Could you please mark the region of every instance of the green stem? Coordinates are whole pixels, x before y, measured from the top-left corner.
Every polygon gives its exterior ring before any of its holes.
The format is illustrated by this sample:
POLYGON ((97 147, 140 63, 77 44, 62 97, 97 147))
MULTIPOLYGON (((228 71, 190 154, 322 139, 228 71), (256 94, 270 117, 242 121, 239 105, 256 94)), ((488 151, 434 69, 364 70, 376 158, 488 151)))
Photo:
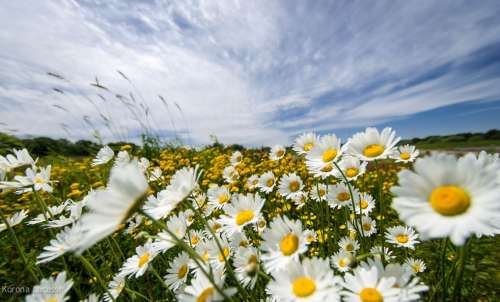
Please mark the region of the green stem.
POLYGON ((31 265, 27 260, 26 256, 24 253, 23 248, 14 231, 8 222, 4 215, 3 211, 0 208, 0 217, 3 222, 6 226, 13 238, 17 248, 25 265, 30 273, 33 279, 36 283, 39 283, 39 279, 36 275, 32 269, 31 265))
POLYGON ((458 270, 456 274, 454 284, 453 301, 455 301, 460 302, 461 298, 461 292, 462 282, 467 254, 468 242, 466 242, 463 246, 459 248, 459 256, 457 260, 457 268, 458 270))
POLYGON ((94 275, 97 279, 101 286, 106 292, 112 300, 113 301, 115 301, 114 297, 113 297, 104 281, 99 273, 91 263, 82 255, 83 256, 79 256, 79 258, 89 272, 94 275))
POLYGON ((234 301, 230 297, 226 295, 224 291, 221 288, 215 281, 212 274, 207 272, 203 266, 204 260, 188 245, 182 240, 178 239, 176 235, 172 233, 164 223, 155 219, 141 209, 139 209, 138 212, 149 219, 161 229, 166 231, 170 236, 181 248, 187 252, 189 256, 193 259, 201 271, 209 280, 214 286, 215 289, 223 296, 226 301, 234 301))

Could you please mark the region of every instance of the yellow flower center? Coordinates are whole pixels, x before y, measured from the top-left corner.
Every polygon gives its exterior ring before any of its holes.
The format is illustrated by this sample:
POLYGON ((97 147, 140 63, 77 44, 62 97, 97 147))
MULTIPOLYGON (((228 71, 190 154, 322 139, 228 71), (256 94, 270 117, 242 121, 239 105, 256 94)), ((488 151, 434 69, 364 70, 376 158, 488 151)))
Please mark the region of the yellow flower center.
POLYGON ((311 150, 314 146, 314 144, 312 143, 306 143, 305 145, 304 143, 303 150, 307 152, 311 150))
POLYGON ((363 151, 363 155, 371 158, 376 157, 382 154, 385 150, 384 146, 377 144, 373 144, 366 146, 363 151))
POLYGON ((373 288, 364 288, 359 294, 362 302, 382 302, 384 301, 383 297, 379 291, 377 289, 373 288))
POLYGON ((199 240, 199 237, 197 236, 192 236, 191 239, 191 244, 194 245, 198 244, 199 240))
POLYGON ((212 227, 212 230, 215 232, 222 226, 218 223, 214 223, 212 227))
POLYGON ((242 225, 252 220, 254 217, 255 216, 253 211, 249 210, 243 210, 245 211, 241 211, 236 217, 236 224, 238 225, 242 225))
POLYGON ((258 223, 258 227, 263 228, 266 226, 266 221, 264 220, 260 220, 258 223))
POLYGON ((360 202, 360 205, 361 209, 366 209, 369 205, 369 203, 367 201, 363 200, 360 202))
POLYGON ((350 178, 354 177, 358 175, 359 171, 356 167, 351 167, 346 170, 346 176, 350 178))
POLYGON ((196 302, 205 302, 210 300, 209 298, 213 295, 214 291, 215 290, 211 287, 204 289, 201 294, 197 297, 196 302))
POLYGON ((277 157, 282 157, 284 155, 285 151, 284 150, 280 150, 276 152, 277 157))
POLYGON ((239 244, 240 247, 248 247, 249 244, 247 240, 241 240, 239 244))
POLYGON ((339 266, 341 267, 345 267, 347 265, 347 261, 346 263, 345 259, 340 259, 338 263, 339 266))
POLYGON ((58 299, 54 298, 49 298, 49 299, 45 301, 47 302, 58 302, 58 299))
POLYGON ((272 187, 274 184, 274 179, 271 178, 267 180, 266 183, 267 187, 272 187))
POLYGON ((316 286, 315 281, 307 277, 301 277, 296 279, 295 280, 292 285, 293 292, 297 297, 301 297, 302 298, 311 296, 315 291, 316 290, 316 286))
POLYGON ((469 194, 463 189, 457 186, 449 185, 451 186, 443 186, 435 188, 431 193, 430 198, 430 202, 433 209, 440 214, 444 216, 453 216, 461 214, 465 212, 469 207, 471 202, 469 194))
POLYGON ((219 205, 220 204, 225 204, 228 200, 229 202, 230 196, 227 194, 222 194, 224 195, 220 195, 218 198, 219 205))
POLYGON ((289 183, 289 188, 291 192, 295 192, 299 190, 300 185, 298 181, 294 180, 289 183))
POLYGON ((325 196, 326 192, 324 189, 319 189, 318 191, 318 195, 321 197, 325 196))
POLYGON ((401 153, 400 152, 400 157, 402 160, 406 160, 410 159, 411 155, 409 153, 405 152, 401 153))
POLYGON ((248 264, 257 264, 258 260, 256 255, 252 255, 249 257, 248 264))
POLYGON ((220 262, 224 262, 224 258, 227 259, 229 255, 230 251, 228 247, 227 247, 223 248, 223 249, 222 253, 219 254, 218 259, 220 262))
POLYGON ((183 264, 185 265, 182 265, 179 269, 177 274, 179 279, 181 279, 185 277, 188 271, 188 268, 187 264, 183 264))
POLYGON ((412 264, 411 267, 413 268, 414 272, 420 272, 421 268, 419 264, 415 263, 416 264, 412 264))
POLYGON ((337 150, 333 148, 330 148, 323 152, 322 157, 323 162, 329 162, 333 160, 337 155, 337 150))
POLYGON ((346 201, 350 199, 350 194, 346 192, 339 192, 341 193, 337 194, 337 199, 340 201, 346 201))
POLYGON ((205 251, 202 256, 202 258, 206 263, 209 259, 209 255, 208 251, 205 251))
POLYGON ((345 246, 345 250, 351 252, 354 250, 354 246, 350 243, 345 246))
POLYGON ((288 256, 292 255, 298 248, 298 246, 299 240, 297 236, 292 233, 291 233, 287 235, 280 241, 280 249, 283 254, 283 255, 288 256))
POLYGON ((370 231, 372 226, 370 223, 366 223, 362 225, 364 231, 370 231))
POLYGON ((333 165, 330 163, 328 163, 328 164, 324 166, 321 170, 323 172, 329 172, 333 170, 333 165))
POLYGON ((34 182, 34 183, 38 184, 42 184, 46 182, 45 181, 43 178, 39 177, 35 177, 34 182))
POLYGON ((149 260, 150 259, 150 255, 149 253, 145 253, 139 258, 138 265, 140 267, 141 267, 146 264, 149 260))
POLYGON ((396 239, 398 242, 403 244, 408 242, 409 238, 408 235, 404 234, 401 234, 396 236, 396 239))

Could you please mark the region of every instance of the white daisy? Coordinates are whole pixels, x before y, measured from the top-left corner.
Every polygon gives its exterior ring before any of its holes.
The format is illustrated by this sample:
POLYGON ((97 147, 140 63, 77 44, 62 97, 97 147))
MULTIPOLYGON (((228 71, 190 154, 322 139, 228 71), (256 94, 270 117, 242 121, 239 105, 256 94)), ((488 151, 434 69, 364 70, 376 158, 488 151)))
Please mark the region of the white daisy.
POLYGON ((342 250, 351 253, 355 253, 358 249, 359 251, 360 246, 358 241, 353 239, 349 237, 344 237, 340 239, 338 243, 339 246, 342 250))
POLYGON ((172 216, 167 223, 167 229, 176 236, 173 238, 168 232, 164 230, 158 233, 154 242, 153 246, 158 253, 163 253, 171 248, 176 245, 176 240, 183 240, 185 236, 187 231, 187 227, 185 218, 181 214, 176 216, 172 216))
POLYGON ((150 165, 150 163, 148 159, 143 157, 141 157, 138 162, 138 164, 140 168, 143 172, 146 172, 150 165))
POLYGON ((58 274, 56 278, 50 277, 42 280, 38 285, 34 286, 30 294, 24 298, 26 302, 43 302, 47 301, 54 302, 61 302, 66 301, 70 298, 67 295, 73 284, 72 279, 66 280, 66 271, 58 274))
POLYGON ((381 133, 375 128, 367 127, 365 132, 357 133, 348 141, 347 148, 347 153, 353 156, 355 156, 365 161, 371 161, 379 159, 384 159, 392 154, 394 146, 399 142, 400 138, 396 138, 396 133, 389 127, 384 128, 381 133))
POLYGON ((306 236, 306 241, 308 245, 309 245, 314 242, 317 242, 318 240, 318 233, 320 233, 319 229, 317 234, 314 230, 308 229, 307 228, 304 232, 306 236))
POLYGON ((318 202, 327 200, 327 195, 329 188, 330 187, 326 185, 321 183, 320 184, 314 185, 312 187, 309 196, 310 194, 311 199, 312 199, 318 202))
POLYGON ((458 159, 451 155, 441 154, 434 154, 428 157, 417 159, 414 165, 414 171, 405 170, 398 173, 399 185, 391 189, 395 196, 392 205, 399 214, 400 219, 407 224, 414 227, 423 239, 449 237, 455 245, 462 245, 468 237, 474 234, 491 234, 500 230, 500 204, 497 199, 500 194, 500 187, 496 179, 497 175, 491 171, 483 168, 483 164, 472 153, 458 159))
POLYGON ((124 275, 120 274, 116 274, 113 278, 113 279, 108 285, 108 290, 111 295, 111 298, 108 293, 105 293, 103 297, 104 301, 109 302, 109 301, 113 301, 118 297, 125 287, 126 281, 126 279, 124 275))
POLYGON ((250 245, 250 241, 244 232, 237 232, 230 236, 229 239, 230 243, 233 250, 236 250, 240 248, 249 247, 250 245))
POLYGON ((46 263, 51 261, 65 254, 65 253, 73 251, 80 241, 81 233, 80 224, 76 224, 70 227, 67 227, 57 234, 55 239, 50 240, 49 245, 44 247, 42 252, 37 258, 36 264, 46 263))
POLYGON ((154 167, 153 170, 150 171, 149 181, 161 181, 163 178, 162 173, 163 175, 163 172, 160 167, 154 167))
POLYGON ((243 286, 253 288, 257 280, 259 269, 259 254, 257 249, 253 247, 242 247, 244 248, 239 248, 235 254, 234 260, 235 272, 236 276, 243 286))
POLYGON ((346 273, 343 286, 345 290, 341 293, 344 299, 343 301, 350 302, 398 302, 399 300, 400 289, 393 287, 396 283, 396 278, 392 277, 388 278, 382 277, 379 273, 377 267, 374 266, 369 269, 362 267, 358 267, 351 273, 346 273))
POLYGON ((235 167, 233 166, 229 166, 223 169, 223 177, 226 182, 226 183, 231 184, 235 182, 239 179, 239 174, 235 167))
POLYGON ((370 194, 366 193, 360 193, 359 198, 356 199, 355 204, 355 210, 357 214, 361 214, 366 215, 370 214, 375 207, 375 200, 370 194))
POLYGON ((72 201, 71 200, 67 200, 67 201, 57 206, 48 206, 47 210, 45 213, 41 213, 31 220, 27 222, 27 224, 32 225, 38 224, 46 221, 46 218, 54 217, 62 213, 66 208, 72 201))
POLYGON ((411 268, 414 273, 420 273, 425 271, 426 270, 426 266, 423 260, 420 259, 408 258, 405 262, 406 265, 411 268))
POLYGON ((239 194, 234 197, 231 203, 224 208, 226 214, 221 216, 219 219, 223 229, 229 236, 236 232, 243 232, 243 228, 247 225, 256 223, 260 215, 260 212, 264 204, 264 200, 257 194, 246 194, 248 195, 239 194))
MULTIPOLYGON (((344 156, 340 161, 338 165, 340 169, 346 178, 348 181, 355 180, 360 176, 363 175, 366 171, 367 162, 361 162, 357 157, 351 156, 344 156)), ((335 168, 335 176, 341 179, 342 174, 335 168)))
POLYGON ((123 151, 119 151, 116 157, 114 162, 114 166, 118 166, 120 165, 129 163, 131 159, 129 153, 125 150, 121 150, 123 151))
POLYGON ((330 186, 327 195, 327 200, 330 207, 334 209, 337 208, 341 208, 345 206, 349 207, 352 206, 353 200, 354 198, 354 203, 356 203, 359 195, 357 189, 352 187, 350 191, 349 188, 345 183, 341 183, 334 185, 330 186), (353 196, 351 199, 351 193, 352 192, 353 196))
POLYGON ((285 270, 280 270, 274 274, 275 279, 269 283, 267 289, 270 294, 276 297, 281 301, 297 302, 304 301, 313 302, 336 301, 340 301, 340 278, 334 276, 328 264, 328 260, 316 258, 305 258, 302 262, 294 261, 290 263, 285 270))
POLYGON ((346 272, 350 270, 351 263, 352 264, 355 260, 355 259, 352 253, 345 251, 341 250, 337 252, 331 257, 331 262, 334 267, 339 271, 342 272, 346 272))
POLYGON ((13 149, 12 152, 14 154, 9 154, 4 157, 0 155, 0 170, 4 169, 7 173, 8 172, 15 168, 27 165, 34 166, 36 162, 31 156, 25 148, 21 150, 13 149))
POLYGON ((96 156, 93 160, 91 165, 94 166, 102 165, 108 163, 114 156, 114 152, 110 147, 106 145, 99 150, 96 156))
POLYGON ((175 196, 173 196, 172 192, 166 189, 165 189, 157 193, 157 196, 149 195, 143 207, 143 209, 148 215, 157 220, 167 217, 170 213, 176 206, 177 204, 175 201, 175 196))
POLYGON ((208 198, 208 204, 211 209, 222 209, 228 204, 231 199, 231 194, 228 188, 224 186, 220 186, 216 185, 217 186, 210 187, 207 192, 208 198))
POLYGON ((175 291, 181 287, 186 284, 190 269, 192 265, 192 261, 189 256, 186 252, 183 252, 180 254, 171 261, 170 267, 171 268, 167 269, 167 274, 164 276, 165 282, 171 290, 175 291))
POLYGON ((387 247, 384 247, 382 250, 382 247, 377 245, 378 246, 373 246, 370 250, 370 254, 376 259, 381 259, 383 254, 385 260, 387 261, 392 260, 396 258, 392 251, 387 247))
POLYGON ((270 171, 265 173, 260 176, 258 186, 262 192, 267 193, 271 193, 273 190, 277 182, 273 172, 270 171))
POLYGON ((32 186, 36 192, 40 190, 51 193, 53 189, 50 184, 51 166, 39 168, 39 173, 37 167, 32 168, 30 167, 25 170, 25 176, 18 175, 13 178, 16 181, 6 182, 5 181, 0 183, 0 189, 18 189, 16 193, 23 193, 32 191, 32 186))
POLYGON ((313 133, 305 133, 297 137, 293 146, 293 150, 299 154, 306 154, 316 145, 319 140, 318 136, 313 133))
POLYGON ((402 265, 398 263, 390 263, 385 266, 380 258, 371 259, 369 258, 366 262, 362 262, 359 267, 369 271, 373 266, 377 269, 379 278, 394 278, 395 280, 393 287, 399 289, 398 297, 398 301, 406 302, 413 301, 421 301, 421 293, 428 290, 428 287, 421 283, 419 278, 414 276, 413 271, 406 265, 402 265))
POLYGON ((231 161, 231 165, 236 166, 242 161, 243 157, 241 152, 239 151, 235 151, 231 156, 230 163, 231 161))
POLYGON ((185 218, 186 224, 188 227, 191 226, 195 219, 195 214, 192 209, 187 209, 187 210, 180 213, 182 217, 183 216, 185 218))
POLYGON ((83 235, 76 252, 81 253, 85 250, 114 232, 128 219, 137 203, 148 188, 147 180, 135 161, 131 161, 130 163, 114 167, 111 171, 111 173, 107 188, 96 192, 93 198, 89 200, 87 207, 89 211, 80 218, 83 235))
POLYGON ((307 249, 307 237, 302 227, 302 223, 297 220, 291 220, 285 216, 275 218, 270 224, 269 228, 265 229, 262 235, 263 241, 260 249, 263 251, 262 259, 267 272, 274 272, 287 267, 288 264, 293 261, 298 261, 300 254, 304 253, 307 249))
POLYGON ((300 177, 294 173, 289 173, 291 174, 286 174, 281 177, 279 184, 279 193, 287 199, 292 199, 303 194, 303 190, 304 186, 302 181, 300 177))
POLYGON ((259 176, 254 174, 255 175, 251 175, 247 180, 247 187, 251 190, 253 190, 258 187, 259 181, 259 176))
POLYGON ((175 197, 173 201, 179 203, 190 195, 194 190, 198 188, 198 181, 200 177, 202 172, 199 168, 199 166, 195 166, 194 168, 190 167, 185 167, 176 171, 176 172, 172 177, 170 183, 165 190, 172 192, 175 197))
POLYGON ((334 135, 326 135, 320 138, 320 142, 313 147, 306 156, 306 164, 311 173, 318 177, 325 177, 335 175, 335 168, 333 163, 337 161, 341 156, 343 150, 341 147, 341 141, 334 135))
POLYGON ((234 250, 229 242, 225 236, 218 236, 217 238, 220 245, 220 249, 215 239, 210 240, 208 248, 210 264, 218 270, 223 270, 227 260, 228 262, 234 252, 234 250))
POLYGON ((137 278, 143 275, 149 267, 149 263, 157 256, 158 252, 156 248, 153 245, 151 241, 147 241, 143 246, 138 246, 136 249, 136 254, 126 260, 126 261, 120 269, 120 274, 127 276, 133 275, 137 278))
POLYGON ((399 162, 406 163, 413 162, 418 157, 419 153, 415 146, 412 146, 407 144, 407 145, 400 146, 391 154, 391 158, 396 160, 395 161, 395 162, 399 162))
POLYGON ((362 234, 366 237, 370 237, 371 236, 377 232, 376 225, 376 221, 370 217, 368 216, 362 216, 361 219, 361 226, 363 230, 362 234))
MULTIPOLYGON (((299 194, 295 195, 292 199, 293 203, 296 205, 296 209, 300 209, 306 204, 308 197, 307 199, 307 195, 305 192, 301 192, 301 194, 299 194)), ((311 195, 314 190, 315 189, 311 190, 311 195)))
POLYGON ((269 158, 274 161, 279 160, 284 157, 286 150, 282 145, 276 145, 272 147, 269 154, 269 158))
MULTIPOLYGON (((11 228, 19 224, 26 218, 28 213, 29 213, 29 210, 24 209, 20 211, 15 213, 11 216, 4 219, 7 221, 7 223, 11 228)), ((7 229, 8 227, 5 223, 1 223, 0 226, 0 232, 1 232, 7 229)))
POLYGON ((196 230, 190 230, 187 237, 187 239, 185 235, 185 239, 190 246, 194 248, 203 240, 204 240, 204 236, 202 231, 196 230))
MULTIPOLYGON (((204 274, 198 274, 191 282, 191 284, 184 289, 184 293, 180 294, 178 298, 180 302, 210 302, 223 301, 224 299, 223 295, 221 294, 204 274)), ((218 288, 222 288, 224 282, 224 278, 214 278, 214 283, 215 281, 218 288)), ((223 292, 225 295, 230 296, 235 293, 235 289, 224 289, 223 292)), ((221 275, 220 273, 214 272, 215 275, 221 275)))
POLYGON ((415 244, 419 243, 418 236, 412 228, 407 226, 394 226, 396 227, 391 227, 387 229, 385 235, 387 242, 391 243, 399 247, 405 247, 413 250, 415 248, 415 244))

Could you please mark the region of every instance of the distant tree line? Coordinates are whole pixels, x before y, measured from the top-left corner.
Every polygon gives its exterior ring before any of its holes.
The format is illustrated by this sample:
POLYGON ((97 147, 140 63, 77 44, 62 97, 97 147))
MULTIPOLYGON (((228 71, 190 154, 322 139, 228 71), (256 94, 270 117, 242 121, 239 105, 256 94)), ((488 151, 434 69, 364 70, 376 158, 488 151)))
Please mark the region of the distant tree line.
MULTIPOLYGON (((47 137, 20 138, 4 133, 0 133, 0 154, 3 155, 8 154, 10 150, 14 148, 18 149, 25 148, 34 156, 40 157, 50 155, 79 156, 84 156, 95 155, 102 146, 89 140, 79 140, 75 142, 72 142, 66 139, 55 139, 47 137)), ((119 150, 120 146, 127 144, 131 145, 133 147, 137 147, 133 144, 124 142, 117 142, 108 144, 112 149, 119 150)))
POLYGON ((493 141, 500 140, 500 130, 492 129, 486 132, 471 133, 469 132, 450 135, 439 135, 430 136, 423 138, 415 138, 403 140, 399 144, 430 144, 448 142, 467 142, 493 141))
MULTIPOLYGON (((4 133, 0 133, 0 155, 4 155, 14 148, 20 149, 25 147, 34 156, 40 157, 50 155, 77 156, 84 156, 95 155, 102 145, 88 140, 81 140, 74 142, 64 139, 55 139, 47 137, 20 138, 4 133)), ((446 142, 469 142, 500 141, 500 130, 493 129, 486 132, 474 133, 461 133, 450 135, 432 136, 402 140, 399 144, 436 144, 446 142)), ((149 153, 158 153, 158 150, 170 146, 159 142, 143 137, 144 155, 154 155, 149 153)), ((122 145, 127 144, 131 145, 135 149, 139 147, 135 144, 127 142, 115 142, 107 144, 116 151, 119 150, 122 145)), ((233 150, 243 150, 243 146, 235 144, 227 147, 233 150)), ((225 147, 217 141, 214 141, 212 147, 225 147)))

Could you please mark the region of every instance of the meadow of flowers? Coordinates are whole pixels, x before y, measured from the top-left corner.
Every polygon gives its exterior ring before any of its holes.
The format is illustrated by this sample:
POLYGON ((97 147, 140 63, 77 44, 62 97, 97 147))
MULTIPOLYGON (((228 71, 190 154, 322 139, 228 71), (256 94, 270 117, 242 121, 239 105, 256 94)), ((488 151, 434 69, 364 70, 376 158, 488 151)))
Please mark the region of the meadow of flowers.
POLYGON ((478 153, 459 156, 444 153, 420 152, 413 146, 398 145, 399 139, 392 129, 368 128, 343 142, 333 134, 320 136, 310 133, 297 137, 292 147, 275 146, 270 149, 251 149, 217 146, 198 148, 179 147, 160 150, 153 157, 142 149, 124 145, 118 151, 105 146, 92 158, 33 158, 25 148, 0 157, 0 281, 2 301, 197 301, 350 301, 373 302, 408 301, 498 301, 500 294, 500 257, 498 253, 500 225, 500 160, 497 154, 478 153))

